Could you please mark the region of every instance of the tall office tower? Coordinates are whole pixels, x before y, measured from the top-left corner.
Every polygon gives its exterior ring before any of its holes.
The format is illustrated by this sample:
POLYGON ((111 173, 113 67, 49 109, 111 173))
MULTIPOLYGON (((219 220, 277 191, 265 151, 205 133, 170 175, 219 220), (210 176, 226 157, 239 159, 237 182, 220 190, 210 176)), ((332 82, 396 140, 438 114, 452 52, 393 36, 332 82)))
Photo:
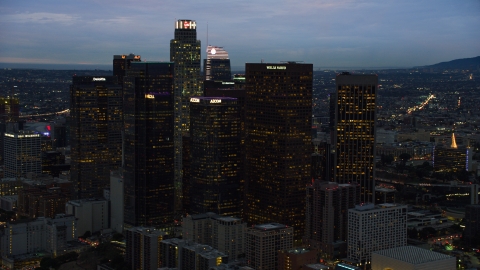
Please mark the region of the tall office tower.
POLYGON ((222 97, 191 97, 190 102, 190 108, 191 168, 190 173, 191 189, 190 200, 192 213, 196 214, 208 212, 214 212, 221 215, 236 216, 241 216, 243 194, 243 173, 241 169, 242 158, 240 154, 240 120, 239 107, 236 98, 222 97))
POLYGON ((311 163, 312 78, 313 68, 312 64, 301 64, 291 62, 279 64, 246 63, 246 99, 245 103, 246 155, 245 173, 246 177, 246 201, 245 217, 249 224, 261 224, 269 222, 276 222, 295 227, 294 240, 300 240, 303 235, 305 220, 305 192, 306 186, 310 181, 311 163))
POLYGON ((122 86, 117 83, 116 77, 112 76, 103 77, 85 76, 74 76, 70 90, 70 105, 71 163, 71 181, 75 184, 76 198, 80 199, 96 197, 102 197, 103 189, 109 185, 110 179, 110 170, 115 169, 121 166, 122 146, 123 110, 122 86))
POLYGON ((123 83, 123 79, 126 74, 126 71, 131 68, 130 67, 132 62, 141 62, 141 56, 139 55, 130 54, 128 55, 114 55, 113 62, 113 76, 116 76, 120 85, 123 83))
POLYGON ((129 269, 133 269, 156 270, 162 266, 161 257, 161 247, 160 243, 163 239, 166 233, 158 230, 152 227, 134 227, 126 230, 126 249, 125 260, 129 269))
POLYGON ((173 92, 174 86, 174 64, 169 62, 132 62, 131 67, 124 79, 124 121, 125 125, 124 162, 124 222, 127 227, 146 226, 171 225, 173 221, 174 209, 174 98, 173 92))
POLYGON ((247 265, 257 270, 263 270, 278 269, 278 251, 293 248, 293 228, 282 224, 274 223, 269 224, 261 224, 247 229, 245 234, 246 238, 245 243, 246 244, 245 257, 247 265))
POLYGON ((175 158, 174 162, 175 180, 175 208, 177 215, 182 212, 182 152, 182 136, 189 133, 190 118, 189 101, 191 96, 203 96, 201 69, 201 42, 197 39, 196 26, 196 22, 192 20, 178 20, 175 24, 175 31, 174 38, 170 43, 170 61, 175 62, 175 84, 174 88, 175 108, 175 132, 174 136, 175 148, 175 158))
POLYGON ((8 132, 4 134, 4 154, 5 158, 4 163, 5 168, 4 177, 9 178, 20 177, 25 176, 26 173, 31 172, 38 174, 42 174, 41 145, 41 139, 40 135, 29 131, 18 131, 16 132, 8 132))
POLYGON ((334 161, 334 177, 336 183, 359 183, 361 187, 361 193, 360 202, 374 202, 375 174, 375 131, 376 109, 376 97, 378 81, 378 75, 353 75, 349 73, 344 73, 337 75, 336 80, 337 93, 336 97, 335 122, 333 141, 336 147, 336 157, 334 161))
POLYGON ((347 216, 348 209, 354 208, 360 194, 360 186, 357 184, 338 184, 333 182, 329 182, 316 180, 311 185, 307 186, 307 192, 305 242, 314 248, 320 250, 323 258, 333 259, 334 258, 344 258, 346 255, 346 244, 348 227, 347 216))
POLYGON ((12 132, 16 131, 9 127, 16 125, 14 124, 19 122, 19 99, 10 97, 5 98, 0 96, 0 165, 4 165, 4 133, 8 131, 8 132, 12 132))
POLYGON ((227 52, 221 47, 212 46, 208 45, 207 48, 207 59, 204 59, 204 72, 205 80, 213 80, 228 81, 232 80, 230 62, 230 60, 227 52))
POLYGON ((362 265, 370 264, 372 252, 407 245, 407 209, 406 205, 387 204, 380 204, 375 206, 371 203, 362 205, 358 205, 354 208, 348 210, 348 239, 347 258, 362 265))

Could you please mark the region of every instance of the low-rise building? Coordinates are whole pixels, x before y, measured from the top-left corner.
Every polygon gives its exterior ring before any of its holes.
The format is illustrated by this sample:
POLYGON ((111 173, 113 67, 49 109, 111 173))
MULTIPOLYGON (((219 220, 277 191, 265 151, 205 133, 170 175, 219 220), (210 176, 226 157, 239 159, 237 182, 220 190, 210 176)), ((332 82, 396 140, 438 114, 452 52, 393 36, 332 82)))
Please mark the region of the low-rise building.
POLYGON ((456 270, 456 258, 448 255, 412 246, 404 246, 372 252, 372 257, 371 270, 381 270, 390 269, 395 270, 399 269, 404 270, 428 270, 432 269, 439 270, 456 270))

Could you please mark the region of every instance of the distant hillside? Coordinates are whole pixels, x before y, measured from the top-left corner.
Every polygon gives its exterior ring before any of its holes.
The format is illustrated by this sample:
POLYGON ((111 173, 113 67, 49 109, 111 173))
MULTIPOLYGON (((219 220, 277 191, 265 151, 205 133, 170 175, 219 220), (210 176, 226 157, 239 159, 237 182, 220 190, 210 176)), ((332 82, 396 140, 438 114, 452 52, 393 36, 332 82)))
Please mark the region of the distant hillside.
POLYGON ((453 60, 451 61, 438 63, 433 65, 424 66, 421 68, 430 68, 451 69, 477 69, 480 65, 480 56, 476 56, 478 57, 459 59, 453 60))

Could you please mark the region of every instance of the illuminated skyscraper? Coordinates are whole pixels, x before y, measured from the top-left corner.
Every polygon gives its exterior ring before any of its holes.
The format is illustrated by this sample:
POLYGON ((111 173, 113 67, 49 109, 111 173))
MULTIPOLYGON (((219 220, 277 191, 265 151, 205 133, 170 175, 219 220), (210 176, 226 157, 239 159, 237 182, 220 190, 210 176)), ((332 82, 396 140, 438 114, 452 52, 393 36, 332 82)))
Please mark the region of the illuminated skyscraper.
POLYGON ((125 132, 124 155, 124 220, 126 227, 145 226, 171 225, 173 221, 174 207, 174 173, 173 169, 174 157, 174 98, 173 94, 174 84, 174 64, 169 62, 133 62, 124 79, 124 114, 125 132))
POLYGON ((114 55, 113 64, 113 75, 117 77, 119 84, 123 84, 123 78, 126 74, 126 70, 130 69, 131 63, 134 62, 140 62, 141 60, 141 56, 139 55, 130 54, 128 55, 114 55))
POLYGON ((117 168, 121 165, 122 141, 121 131, 123 124, 123 107, 122 86, 117 83, 117 78, 113 76, 102 77, 84 76, 74 76, 70 91, 70 105, 71 159, 71 180, 76 187, 77 198, 89 198, 102 196, 104 188, 108 186, 110 181, 110 170, 117 168))
POLYGON ((241 216, 243 198, 242 194, 243 174, 242 169, 240 122, 239 106, 236 98, 222 97, 199 97, 190 99, 191 123, 190 129, 191 137, 191 167, 190 174, 191 188, 190 203, 193 214, 212 212, 229 216, 241 216))
POLYGON ((333 139, 336 150, 336 157, 334 161, 334 181, 340 184, 349 183, 359 183, 361 187, 361 193, 359 202, 374 202, 374 194, 375 182, 374 178, 375 164, 375 131, 376 109, 376 97, 378 81, 378 75, 353 75, 349 73, 343 73, 336 76, 336 85, 337 89, 335 109, 335 122, 333 139))
POLYGON ((181 213, 182 189, 182 135, 189 133, 189 129, 190 121, 189 100, 191 96, 202 96, 203 94, 200 62, 201 60, 201 45, 200 40, 197 40, 196 26, 196 22, 192 20, 178 20, 175 24, 175 31, 174 38, 170 43, 170 61, 175 63, 174 101, 175 107, 175 133, 174 137, 175 147, 175 198, 176 200, 175 205, 177 213, 181 213))
POLYGON ((310 182, 311 159, 312 79, 313 68, 312 64, 300 64, 293 62, 278 64, 246 63, 246 99, 245 104, 246 118, 245 122, 246 134, 246 162, 245 166, 246 178, 246 202, 245 217, 249 224, 260 224, 272 222, 276 222, 295 227, 294 240, 300 240, 304 231, 305 217, 305 200, 306 184, 310 182))
POLYGON ((228 54, 222 47, 210 46, 210 44, 207 48, 207 59, 204 59, 204 70, 205 80, 229 81, 232 80, 231 72, 230 61, 228 54))

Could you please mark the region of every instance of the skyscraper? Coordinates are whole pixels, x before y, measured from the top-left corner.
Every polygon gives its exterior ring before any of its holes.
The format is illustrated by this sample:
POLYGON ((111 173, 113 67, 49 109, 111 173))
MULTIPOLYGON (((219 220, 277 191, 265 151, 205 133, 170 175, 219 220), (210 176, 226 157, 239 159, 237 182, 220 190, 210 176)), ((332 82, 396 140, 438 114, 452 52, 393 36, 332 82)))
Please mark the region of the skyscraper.
POLYGON ((207 48, 207 59, 204 59, 204 72, 205 80, 229 81, 232 80, 230 62, 230 60, 227 52, 221 47, 212 46, 208 45, 207 48))
POLYGON ((170 61, 175 63, 174 101, 175 107, 175 133, 174 137, 175 147, 175 162, 174 166, 175 178, 175 205, 177 214, 181 212, 182 190, 182 135, 189 133, 189 129, 190 121, 189 100, 191 96, 202 96, 202 83, 200 62, 201 60, 201 45, 200 40, 197 40, 196 26, 196 22, 192 20, 178 20, 175 24, 175 31, 174 38, 170 43, 170 61))
POLYGON ((336 85, 337 91, 335 109, 335 122, 333 139, 336 150, 336 157, 334 161, 334 181, 340 184, 347 183, 359 183, 361 187, 361 191, 360 202, 374 202, 374 195, 375 181, 374 177, 375 165, 375 131, 376 109, 376 97, 378 81, 378 75, 355 75, 348 73, 343 73, 336 76, 336 85))
MULTIPOLYGON (((12 132, 16 131, 11 127, 14 127, 16 122, 17 124, 19 119, 19 98, 9 97, 5 98, 0 96, 0 165, 4 165, 4 133, 7 131, 12 132)), ((18 128, 18 123, 17 125, 18 128)))
POLYGON ((246 118, 245 122, 246 134, 246 162, 245 166, 246 178, 246 201, 245 217, 249 224, 261 224, 271 222, 276 222, 294 227, 294 240, 300 240, 304 231, 305 215, 305 194, 306 184, 310 181, 311 151, 312 82, 313 64, 301 64, 293 62, 278 64, 246 63, 246 95, 245 108, 246 118))
POLYGON ((126 70, 130 69, 131 63, 134 62, 140 62, 141 60, 141 56, 139 55, 130 54, 128 55, 114 55, 113 62, 113 75, 117 77, 119 84, 123 84, 123 79, 126 74, 126 70))
POLYGON ((243 175, 240 150, 241 143, 239 106, 236 98, 222 97, 192 97, 190 101, 191 123, 190 127, 191 139, 191 166, 190 175, 191 187, 190 202, 192 213, 198 214, 208 212, 214 212, 221 215, 234 216, 240 216, 242 207, 243 175))
POLYGON ((6 132, 4 135, 4 148, 5 158, 4 162, 5 168, 4 177, 11 178, 25 176, 26 173, 31 172, 38 174, 42 174, 41 143, 41 139, 40 134, 36 134, 28 131, 18 131, 16 132, 6 132))
POLYGON ((70 91, 70 111, 71 153, 71 180, 76 187, 76 198, 88 198, 101 196, 104 188, 108 186, 110 181, 110 170, 121 166, 122 141, 121 131, 123 124, 123 107, 122 87, 117 82, 117 78, 113 76, 100 77, 88 76, 74 76, 70 91))
POLYGON ((165 225, 171 225, 173 221, 174 207, 174 173, 173 169, 174 149, 174 99, 173 95, 174 83, 174 64, 169 62, 133 62, 124 79, 124 114, 125 132, 124 155, 124 222, 127 227, 165 225))

